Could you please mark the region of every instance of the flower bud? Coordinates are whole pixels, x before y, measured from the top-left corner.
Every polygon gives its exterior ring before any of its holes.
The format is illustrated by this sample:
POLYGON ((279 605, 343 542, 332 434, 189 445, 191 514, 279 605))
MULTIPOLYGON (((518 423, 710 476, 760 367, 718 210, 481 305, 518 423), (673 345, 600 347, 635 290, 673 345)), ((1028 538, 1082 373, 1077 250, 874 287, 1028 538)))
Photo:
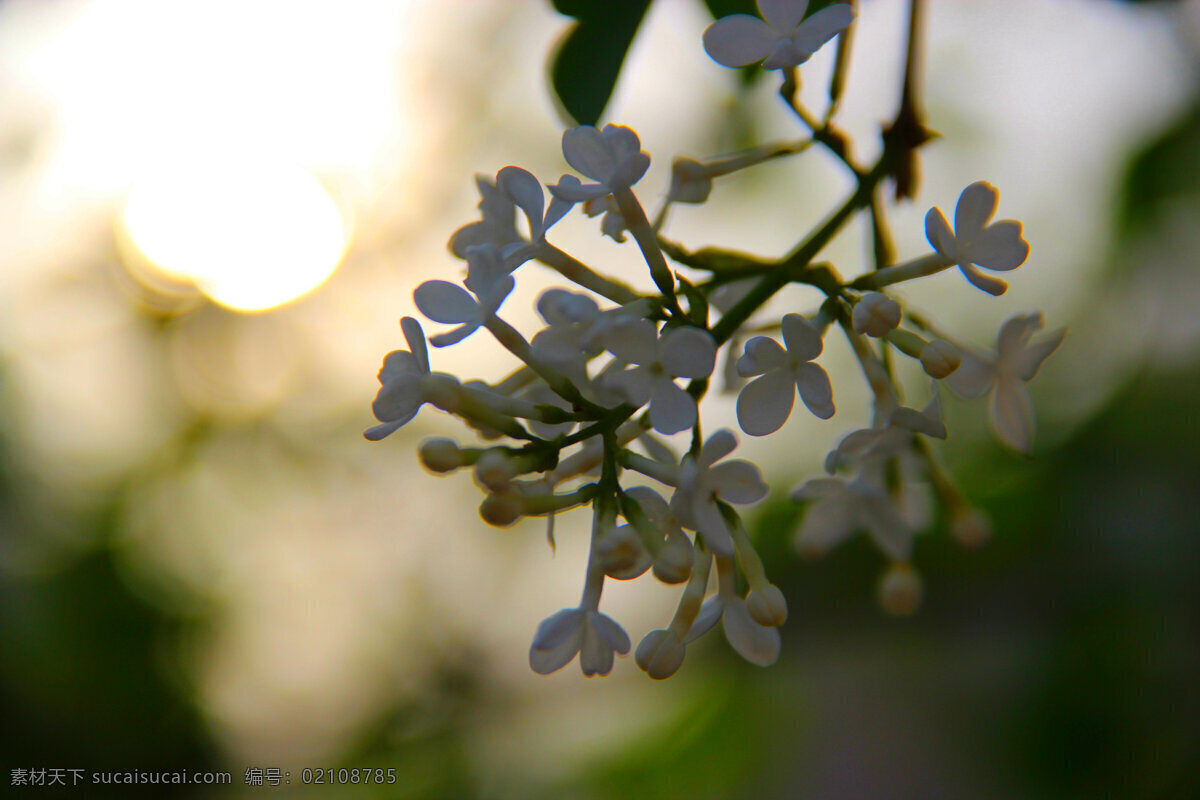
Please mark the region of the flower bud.
POLYGON ((769 584, 764 587, 753 589, 746 598, 747 607, 751 617, 761 625, 769 627, 778 627, 786 621, 788 612, 786 600, 780 589, 775 584, 769 584))
POLYGON ((675 673, 681 665, 686 652, 685 646, 680 637, 670 630, 660 629, 649 632, 639 644, 635 653, 635 662, 652 678, 658 680, 666 679, 675 673))
POLYGON ((950 531, 953 538, 962 546, 969 549, 978 548, 992 537, 992 527, 991 522, 987 514, 979 509, 964 505, 960 508, 955 510, 950 521, 950 531))
POLYGON ((420 445, 418 453, 422 464, 431 471, 437 473, 447 473, 455 470, 462 466, 462 460, 458 446, 454 441, 446 438, 433 438, 425 441, 420 445))
POLYGON ((923 584, 921 578, 911 566, 904 562, 894 562, 883 575, 878 585, 878 598, 881 606, 886 613, 898 616, 908 616, 915 612, 920 605, 923 595, 923 584))
POLYGON ((489 494, 480 505, 479 512, 482 519, 490 525, 498 527, 509 527, 523 516, 523 505, 521 497, 515 494, 507 493, 489 494))
POLYGON ((628 580, 638 577, 651 567, 652 559, 631 526, 622 526, 609 529, 594 545, 594 555, 606 574, 618 580, 628 580))
POLYGON ((926 373, 936 379, 942 379, 953 373, 959 366, 961 362, 961 353, 955 346, 941 339, 934 339, 921 351, 920 360, 926 373))
POLYGON ((501 450, 495 449, 481 454, 475 465, 475 473, 476 477, 482 485, 496 492, 503 491, 517 474, 517 469, 510 457, 501 450))
POLYGON ((852 314, 853 326, 856 332, 874 337, 883 337, 890 331, 897 328, 901 319, 901 309, 896 301, 879 292, 866 292, 854 307, 852 314))
POLYGON ((694 558, 692 542, 681 532, 676 531, 668 536, 665 544, 654 562, 653 569, 654 575, 661 581, 668 584, 676 584, 686 581, 690 576, 694 558))

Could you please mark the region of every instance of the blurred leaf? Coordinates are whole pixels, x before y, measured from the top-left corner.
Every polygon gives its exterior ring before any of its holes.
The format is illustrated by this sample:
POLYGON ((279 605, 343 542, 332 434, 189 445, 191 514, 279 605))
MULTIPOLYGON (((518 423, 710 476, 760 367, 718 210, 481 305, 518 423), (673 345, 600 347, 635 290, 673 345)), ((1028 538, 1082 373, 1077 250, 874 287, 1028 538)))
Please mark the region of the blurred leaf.
POLYGON ((578 124, 596 125, 612 95, 627 52, 652 0, 552 0, 557 11, 579 20, 567 32, 555 49, 550 68, 553 89, 565 112, 578 124))
POLYGON ((1127 235, 1137 227, 1153 220, 1163 205, 1182 196, 1197 194, 1200 190, 1200 101, 1194 103, 1175 123, 1134 157, 1126 174, 1119 202, 1118 215, 1122 233, 1127 235))

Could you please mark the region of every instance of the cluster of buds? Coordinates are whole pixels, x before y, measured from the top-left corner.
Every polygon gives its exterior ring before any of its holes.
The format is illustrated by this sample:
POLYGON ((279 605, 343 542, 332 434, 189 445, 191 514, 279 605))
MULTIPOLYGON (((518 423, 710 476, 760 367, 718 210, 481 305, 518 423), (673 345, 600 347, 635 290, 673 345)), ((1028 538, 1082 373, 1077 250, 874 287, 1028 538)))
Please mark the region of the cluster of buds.
POLYGON ((521 363, 507 378, 491 384, 432 371, 425 332, 413 317, 400 321, 409 348, 386 355, 373 410, 380 423, 365 434, 381 440, 414 418, 424 403, 458 417, 477 432, 483 444, 468 448, 444 437, 423 442, 419 458, 435 474, 470 468, 485 496, 479 514, 492 526, 509 526, 526 517, 545 517, 551 542, 555 515, 583 505, 592 508, 591 541, 580 602, 550 616, 536 629, 529 658, 535 672, 549 674, 578 657, 584 675, 606 675, 633 644, 621 625, 599 610, 605 580, 631 580, 649 572, 661 582, 683 586, 678 608, 667 627, 649 632, 636 648, 636 662, 651 678, 664 679, 679 670, 688 644, 720 623, 727 641, 744 658, 763 667, 778 659, 788 603, 767 576, 737 509, 764 499, 769 491, 757 465, 728 457, 737 446, 736 434, 723 428, 703 437, 699 407, 721 358, 730 388, 738 389, 737 422, 744 434, 761 438, 781 430, 799 400, 822 421, 835 417, 833 386, 817 360, 832 329, 847 338, 873 396, 872 424, 842 436, 825 459, 826 475, 807 480, 790 494, 804 509, 795 543, 803 553, 821 553, 854 534, 865 531, 888 561, 878 588, 884 609, 900 615, 915 610, 923 590, 912 563, 913 537, 927 523, 930 494, 945 507, 954 536, 972 547, 988 536, 988 519, 966 502, 934 461, 928 439, 945 439, 939 384, 967 398, 991 394, 991 420, 1002 442, 1022 451, 1031 447, 1035 422, 1026 384, 1063 339, 1062 330, 1034 341, 1042 315, 1021 313, 1004 323, 993 355, 956 341, 889 293, 891 286, 957 267, 972 285, 994 296, 1005 292, 1006 283, 979 270, 1010 271, 1024 263, 1030 250, 1017 221, 991 222, 1000 196, 989 182, 973 182, 959 196, 952 227, 937 207, 925 217, 931 252, 894 265, 878 187, 912 159, 889 144, 873 167, 855 163, 830 115, 820 122, 795 102, 796 66, 854 23, 853 7, 834 4, 805 19, 806 0, 759 0, 764 19, 740 15, 720 20, 705 33, 704 45, 726 67, 761 63, 783 75, 782 96, 811 131, 799 141, 765 145, 721 161, 676 160, 670 190, 652 224, 633 190, 651 163, 633 129, 614 125, 570 128, 562 137, 563 158, 575 170, 547 188, 527 170, 512 165, 479 180, 481 218, 455 232, 449 249, 467 263, 462 283, 434 279, 417 286, 414 303, 426 318, 447 327, 427 342, 445 348, 485 329, 521 363), (714 248, 693 252, 662 234, 670 204, 705 202, 717 177, 807 150, 821 143, 850 169, 858 185, 852 195, 784 258, 772 260, 714 248), (601 231, 619 242, 631 236, 657 291, 645 294, 595 270, 548 242, 547 233, 578 204, 590 215, 602 214, 601 231), (549 268, 579 289, 550 288, 536 302, 544 327, 528 338, 500 316, 517 270, 533 262, 549 268), (856 213, 869 211, 876 242, 875 263, 850 280, 815 256, 856 213), (776 320, 752 319, 772 296, 790 283, 814 286, 826 296, 818 308, 776 320), (896 376, 903 356, 928 375, 929 397, 920 410, 902 404, 896 376), (717 591, 705 600, 715 565, 717 591), (686 452, 671 437, 690 435, 686 452))

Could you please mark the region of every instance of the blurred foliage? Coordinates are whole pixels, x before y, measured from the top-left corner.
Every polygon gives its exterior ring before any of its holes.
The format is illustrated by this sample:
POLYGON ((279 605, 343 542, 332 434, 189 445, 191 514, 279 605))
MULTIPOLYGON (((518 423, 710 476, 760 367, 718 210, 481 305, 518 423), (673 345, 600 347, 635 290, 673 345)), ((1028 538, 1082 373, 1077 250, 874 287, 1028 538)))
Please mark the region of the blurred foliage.
MULTIPOLYGON (((597 125, 616 87, 626 56, 652 0, 551 0, 555 10, 576 20, 565 32, 552 52, 550 70, 552 90, 566 116, 576 124, 597 125)), ((758 15, 755 0, 702 0, 714 19, 736 13, 758 15)), ((808 10, 809 15, 838 0, 813 0, 808 10)), ((762 73, 760 69, 742 71, 743 80, 750 82, 762 73)))

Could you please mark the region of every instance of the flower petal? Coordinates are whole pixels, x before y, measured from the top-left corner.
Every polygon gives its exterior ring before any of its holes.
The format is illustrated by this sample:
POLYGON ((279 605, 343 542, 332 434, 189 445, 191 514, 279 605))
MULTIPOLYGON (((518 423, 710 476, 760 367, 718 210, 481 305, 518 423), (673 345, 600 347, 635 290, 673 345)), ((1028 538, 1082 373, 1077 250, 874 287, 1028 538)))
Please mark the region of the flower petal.
POLYGON ((1022 238, 1022 224, 1014 220, 1002 220, 986 228, 970 243, 968 257, 974 263, 985 268, 998 271, 1009 271, 1019 266, 1027 259, 1030 249, 1029 243, 1022 238))
POLYGON ((576 629, 580 628, 584 622, 584 616, 587 612, 581 608, 576 607, 563 609, 544 619, 539 625, 533 640, 533 648, 540 650, 546 650, 555 647, 570 637, 576 629))
POLYGON ((703 468, 709 467, 717 461, 732 452, 737 447, 737 440, 733 433, 727 429, 720 429, 714 433, 703 443, 701 452, 696 460, 697 465, 703 468))
POLYGON ((1040 342, 1030 345, 1012 358, 1011 362, 1007 362, 1005 366, 1017 377, 1023 381, 1030 381, 1036 374, 1041 365, 1058 347, 1064 339, 1066 332, 1066 328, 1061 328, 1049 334, 1040 342))
POLYGON ((722 617, 725 608, 718 595, 713 595, 704 602, 692 625, 683 640, 685 645, 694 641, 712 629, 722 617))
POLYGON ((711 58, 723 66, 736 68, 750 65, 760 61, 767 56, 778 37, 768 24, 751 15, 735 14, 716 21, 705 30, 703 37, 704 48, 711 58))
POLYGON ((772 665, 777 661, 781 651, 781 637, 778 628, 763 626, 751 617, 744 601, 738 600, 726 604, 722 619, 724 631, 727 639, 736 652, 751 663, 764 667, 772 665))
POLYGON ((958 265, 967 280, 978 288, 994 296, 1002 295, 1007 290, 1008 286, 1004 281, 986 276, 978 271, 975 267, 968 263, 963 262, 958 265))
POLYGON ((584 645, 585 628, 583 624, 582 609, 566 609, 545 620, 539 627, 530 651, 530 665, 534 672, 544 675, 549 674, 561 668, 571 661, 584 645), (552 629, 544 635, 544 629, 552 629))
POLYGON ((783 369, 774 369, 748 383, 739 394, 736 408, 739 425, 746 434, 753 436, 764 436, 779 431, 790 415, 794 402, 795 389, 791 375, 783 369))
POLYGON ((430 337, 429 341, 433 346, 441 348, 455 344, 464 339, 480 327, 478 322, 470 321, 458 327, 446 332, 440 333, 430 337))
POLYGON ((999 192, 995 186, 985 181, 978 181, 966 187, 960 196, 955 210, 955 235, 961 242, 972 242, 978 236, 995 211, 999 198, 999 192))
POLYGON ((793 47, 802 53, 813 54, 836 35, 844 30, 853 22, 855 15, 853 7, 845 2, 828 6, 806 19, 792 37, 793 47))
POLYGON ((585 625, 583 629, 583 638, 580 651, 580 666, 583 673, 587 678, 595 675, 606 676, 611 672, 614 662, 614 652, 602 639, 592 625, 585 625))
POLYGON ((401 329, 415 361, 421 372, 428 374, 430 370, 430 365, 425 337, 419 322, 415 318, 403 317, 400 321, 401 329))
POLYGON ((669 435, 691 428, 695 424, 697 417, 696 401, 692 396, 664 376, 654 381, 650 403, 650 420, 653 428, 661 433, 669 435))
POLYGON ((655 382, 648 369, 641 367, 634 368, 610 374, 604 376, 602 382, 604 388, 620 393, 628 403, 638 407, 644 405, 651 400, 655 389, 655 382))
POLYGON ((621 322, 612 326, 604 335, 604 344, 607 349, 619 358, 630 363, 643 365, 654 364, 658 359, 657 333, 654 324, 647 320, 637 319, 621 322))
POLYGON ((710 471, 709 486, 726 502, 737 504, 747 504, 757 502, 767 495, 769 489, 763 481, 758 468, 752 463, 742 460, 734 460, 714 466, 710 471))
POLYGON ((869 449, 878 442, 883 432, 880 428, 867 428, 854 431, 844 437, 834 449, 828 453, 824 464, 826 471, 830 474, 834 474, 840 466, 869 449))
POLYGON ((589 125, 583 125, 565 131, 562 138, 562 148, 565 159, 571 167, 586 176, 602 183, 606 182, 617 166, 609 145, 599 130, 589 125))
POLYGON ((997 380, 990 407, 992 423, 1001 441, 1016 450, 1026 453, 1032 448, 1035 430, 1034 409, 1029 391, 1025 384, 1018 380, 997 380))
POLYGON ((963 351, 962 360, 958 369, 943 381, 954 392, 965 399, 974 399, 980 397, 989 391, 996 376, 996 370, 994 365, 967 351, 963 351))
POLYGON ((544 194, 540 182, 528 171, 515 166, 506 166, 497 174, 497 187, 513 200, 524 212, 529 223, 531 240, 535 241, 543 237, 544 231, 543 224, 544 194))
POLYGON ((780 33, 789 33, 799 26, 807 10, 810 0, 757 0, 756 5, 761 16, 770 26, 780 33))
POLYGON ((382 439, 389 435, 415 417, 416 411, 414 410, 408 417, 378 425, 368 429, 363 434, 365 438, 371 441, 377 441, 382 439))
POLYGON ((896 560, 906 561, 911 557, 913 533, 910 527, 904 522, 897 509, 886 492, 881 490, 878 494, 862 496, 858 508, 860 519, 875 543, 886 554, 896 560))
POLYGON ((606 184, 600 183, 583 184, 572 176, 566 176, 557 184, 553 184, 548 187, 554 198, 571 204, 593 200, 611 194, 612 188, 606 184), (572 178, 568 182, 567 178, 572 178))
POLYGON ((1024 351, 1032 335, 1043 327, 1044 321, 1040 311, 1028 314, 1016 314, 1006 320, 1002 325, 998 333, 997 342, 998 360, 1003 362, 1014 358, 1024 351))
POLYGON ((479 306, 475 299, 462 287, 443 280, 433 280, 422 283, 414 292, 414 301, 420 311, 431 320, 442 323, 460 323, 477 320, 479 315, 479 306))
POLYGON ((713 371, 716 355, 716 347, 711 335, 703 330, 692 327, 674 328, 662 338, 659 345, 659 359, 668 374, 678 377, 701 378, 709 376, 713 371))
POLYGON ((781 322, 782 332, 788 355, 803 361, 809 361, 820 355, 823 349, 823 343, 819 331, 804 317, 798 314, 791 313, 784 316, 781 322))
POLYGON ((631 640, 620 624, 606 615, 596 612, 591 612, 588 617, 589 621, 604 642, 613 650, 622 655, 627 654, 631 648, 631 640))
POLYGON ((805 363, 798 366, 792 373, 796 387, 806 407, 816 416, 821 419, 828 419, 834 415, 835 407, 833 403, 831 382, 825 370, 817 364, 805 363))
POLYGON ((925 220, 925 226, 927 239, 933 248, 940 254, 950 259, 957 260, 955 253, 955 237, 942 211, 935 206, 928 211, 925 220))
POLYGON ((746 342, 743 355, 738 359, 736 367, 739 376, 746 377, 763 374, 771 370, 779 369, 785 366, 787 362, 787 354, 779 343, 769 337, 761 336, 755 336, 746 342))

